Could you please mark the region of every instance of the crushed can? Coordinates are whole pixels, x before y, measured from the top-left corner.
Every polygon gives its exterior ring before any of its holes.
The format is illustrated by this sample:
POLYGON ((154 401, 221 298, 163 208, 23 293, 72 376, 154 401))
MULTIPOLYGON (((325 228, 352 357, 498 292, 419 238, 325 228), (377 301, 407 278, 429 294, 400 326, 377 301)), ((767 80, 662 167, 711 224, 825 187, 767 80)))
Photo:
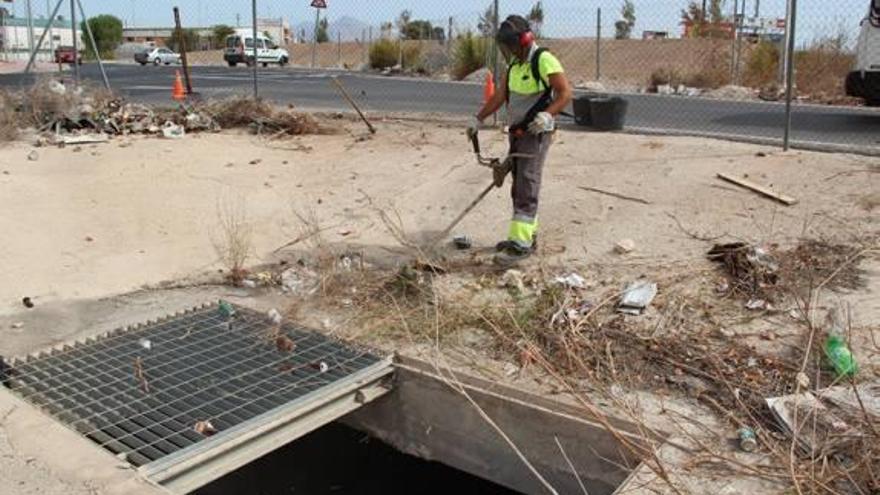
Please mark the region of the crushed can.
POLYGON ((738 430, 739 442, 740 447, 743 451, 748 452, 753 452, 757 450, 758 446, 755 432, 752 428, 745 427, 738 430))

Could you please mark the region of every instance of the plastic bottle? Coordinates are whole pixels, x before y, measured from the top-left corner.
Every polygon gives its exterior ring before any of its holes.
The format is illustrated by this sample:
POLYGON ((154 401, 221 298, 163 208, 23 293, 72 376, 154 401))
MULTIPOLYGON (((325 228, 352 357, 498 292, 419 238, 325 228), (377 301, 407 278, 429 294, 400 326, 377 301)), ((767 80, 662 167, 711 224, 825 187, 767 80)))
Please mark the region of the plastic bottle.
POLYGON ((824 350, 829 362, 838 376, 852 376, 856 374, 857 370, 857 364, 852 353, 848 347, 846 341, 843 336, 832 332, 827 339, 825 343, 824 350))

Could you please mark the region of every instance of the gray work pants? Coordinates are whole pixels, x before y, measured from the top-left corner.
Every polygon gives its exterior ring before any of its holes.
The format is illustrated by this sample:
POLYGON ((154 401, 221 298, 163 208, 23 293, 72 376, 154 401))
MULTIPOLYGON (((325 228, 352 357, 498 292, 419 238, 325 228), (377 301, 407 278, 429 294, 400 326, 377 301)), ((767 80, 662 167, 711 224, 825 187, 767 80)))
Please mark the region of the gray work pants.
POLYGON ((534 155, 529 158, 514 158, 512 171, 513 183, 511 190, 513 205, 514 220, 531 223, 536 222, 543 167, 552 139, 552 134, 533 135, 529 132, 521 136, 511 135, 509 140, 511 153, 518 153, 534 155))

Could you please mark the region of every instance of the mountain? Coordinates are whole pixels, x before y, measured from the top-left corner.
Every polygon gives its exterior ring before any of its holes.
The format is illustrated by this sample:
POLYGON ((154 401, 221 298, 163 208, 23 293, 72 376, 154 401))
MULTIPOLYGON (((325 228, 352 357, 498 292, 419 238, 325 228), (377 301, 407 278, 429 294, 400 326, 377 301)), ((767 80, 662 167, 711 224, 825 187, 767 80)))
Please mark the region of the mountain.
MULTIPOLYGON (((352 41, 361 39, 363 33, 368 32, 370 25, 358 19, 348 16, 344 16, 337 19, 329 18, 329 24, 328 33, 331 41, 336 41, 339 34, 341 36, 342 41, 352 41)), ((304 31, 306 41, 311 41, 314 34, 314 21, 309 22, 303 22, 295 25, 295 31, 298 40, 304 31)), ((373 37, 375 38, 379 37, 378 28, 374 28, 373 37)))

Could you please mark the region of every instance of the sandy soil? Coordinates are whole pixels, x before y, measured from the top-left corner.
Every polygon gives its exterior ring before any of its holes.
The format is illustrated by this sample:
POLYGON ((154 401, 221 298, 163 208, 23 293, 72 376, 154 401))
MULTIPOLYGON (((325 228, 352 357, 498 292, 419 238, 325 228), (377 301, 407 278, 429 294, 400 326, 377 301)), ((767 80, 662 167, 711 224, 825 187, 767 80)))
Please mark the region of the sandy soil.
MULTIPOLYGON (((34 147, 23 141, 0 148, 0 212, 2 279, 0 285, 0 354, 18 355, 80 335, 178 310, 194 301, 222 297, 247 303, 251 295, 238 289, 221 288, 160 297, 161 301, 108 297, 168 282, 184 285, 226 269, 214 247, 222 244, 221 219, 233 211, 253 234, 248 265, 295 261, 306 253, 309 242, 273 253, 276 249, 315 227, 333 252, 361 252, 372 264, 391 265, 406 259, 379 212, 398 219, 408 239, 424 239, 443 229, 489 181, 488 170, 477 166, 459 124, 388 120, 379 122, 379 134, 371 138, 356 124, 341 118, 327 123, 340 130, 338 134, 271 141, 239 133, 191 135, 184 139, 124 138, 79 148, 34 147), (31 297, 37 308, 26 311, 21 298, 31 297)), ((713 268, 704 258, 713 238, 792 245, 803 237, 853 243, 878 236, 878 160, 863 157, 802 152, 783 153, 765 147, 692 138, 666 138, 590 133, 569 129, 560 132, 547 164, 542 202, 542 249, 537 261, 554 274, 576 270, 594 286, 615 285, 640 276, 663 278, 677 271, 713 268), (745 177, 800 199, 798 205, 786 207, 716 179, 718 171, 745 177), (584 185, 643 199, 647 205, 580 189, 584 185), (626 256, 614 253, 614 245, 623 239, 634 240, 635 250, 626 256)), ((495 191, 453 232, 471 235, 477 246, 491 246, 504 235, 510 211, 507 189, 495 191)), ((854 326, 876 325, 880 318, 880 261, 875 257, 865 260, 868 288, 838 295, 853 305, 854 326)), ((497 156, 504 152, 503 135, 488 130, 482 134, 484 153, 497 156)), ((318 313, 305 315, 305 322, 334 332, 340 324, 318 313)), ((486 361, 484 367, 499 379, 510 380, 504 363, 486 361)), ((464 368, 479 357, 464 336, 460 347, 470 348, 456 364, 464 368)), ((860 362, 876 364, 880 358, 867 344, 856 352, 860 362)), ((289 296, 256 302, 259 308, 283 307, 289 296)), ((758 322, 760 331, 778 330, 779 319, 758 322)), ((709 275, 694 290, 710 291, 716 280, 709 275)), ((453 278, 444 286, 453 294, 461 284, 453 278)), ((431 352, 416 345, 411 353, 431 352)), ((517 374, 523 387, 528 374, 517 374)))
MULTIPOLYGON (((487 169, 477 166, 458 126, 387 121, 373 140, 359 134, 361 128, 339 121, 346 133, 270 142, 242 134, 193 135, 177 142, 150 138, 117 139, 108 144, 63 149, 15 143, 0 150, 0 231, 7 233, 0 247, 4 283, 0 285, 0 315, 19 309, 25 295, 41 305, 59 299, 100 297, 220 268, 214 245, 222 238, 219 229, 221 211, 240 211, 254 233, 250 264, 271 260, 270 252, 301 234, 302 224, 293 212, 318 222, 328 243, 378 248, 397 246, 377 216, 376 208, 399 213, 404 228, 413 239, 442 229, 487 183, 487 169), (26 158, 34 149, 39 156, 35 162, 26 158)), ((877 230, 877 216, 872 203, 879 187, 875 160, 855 156, 780 152, 756 146, 690 138, 661 138, 562 131, 552 151, 546 171, 541 210, 545 251, 560 263, 604 264, 608 269, 655 269, 670 263, 689 263, 703 256, 707 244, 687 234, 786 243, 803 236, 861 237, 877 230), (715 179, 717 171, 743 175, 800 199, 798 206, 785 207, 715 179), (597 187, 648 200, 649 206, 581 190, 579 185, 597 187), (633 255, 623 258, 611 252, 616 242, 627 237, 636 243, 633 255)), ((473 236, 478 245, 489 245, 503 237, 510 211, 506 190, 497 190, 455 230, 473 236)), ((483 132, 487 154, 503 154, 501 135, 483 132)))

